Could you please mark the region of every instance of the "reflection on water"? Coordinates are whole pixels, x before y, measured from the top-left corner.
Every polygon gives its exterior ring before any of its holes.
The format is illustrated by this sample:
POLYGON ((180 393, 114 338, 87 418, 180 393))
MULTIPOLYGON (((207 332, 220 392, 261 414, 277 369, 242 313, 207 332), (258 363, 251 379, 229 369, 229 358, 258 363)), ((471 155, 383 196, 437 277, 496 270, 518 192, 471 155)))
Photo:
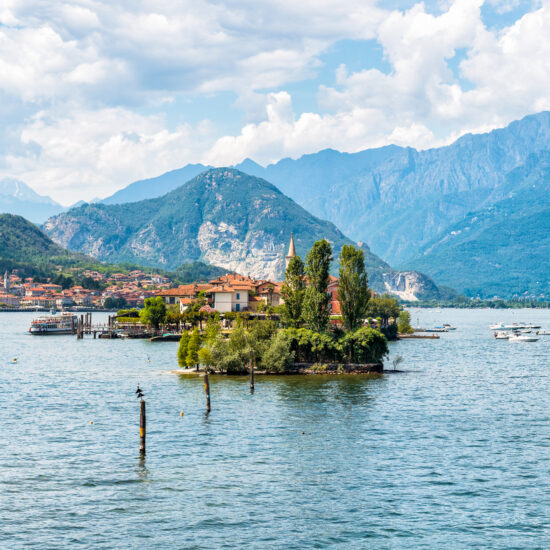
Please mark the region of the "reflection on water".
POLYGON ((550 369, 550 338, 527 346, 495 341, 487 327, 495 321, 536 321, 550 329, 550 311, 515 311, 511 312, 428 310, 412 313, 428 326, 449 321, 460 329, 432 341, 409 341, 392 344, 388 365, 395 354, 403 355, 402 373, 381 376, 255 376, 255 392, 250 392, 249 377, 211 377, 212 412, 207 416, 202 378, 165 374, 176 367, 177 343, 64 338, 31 338, 25 333, 32 314, 0 314, 0 348, 5 356, 0 373, 0 499, 0 547, 13 548, 95 547, 100 548, 364 548, 547 547, 550 498, 541 488, 550 483, 550 369), (147 398, 147 456, 139 459, 139 409, 134 393, 138 380, 147 398))

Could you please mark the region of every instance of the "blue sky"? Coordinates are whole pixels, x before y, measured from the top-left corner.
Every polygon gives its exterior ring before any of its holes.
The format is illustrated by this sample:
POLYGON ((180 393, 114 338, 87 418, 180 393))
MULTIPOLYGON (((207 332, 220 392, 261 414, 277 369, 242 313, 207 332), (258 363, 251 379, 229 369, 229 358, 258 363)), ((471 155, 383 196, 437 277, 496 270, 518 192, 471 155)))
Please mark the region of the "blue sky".
POLYGON ((535 112, 550 109, 550 63, 550 3, 518 0, 460 0, 440 2, 353 0, 263 0, 235 0, 228 2, 213 0, 118 1, 86 0, 58 1, 4 0, 0 14, 0 177, 16 177, 63 203, 107 195, 137 179, 153 176, 195 161, 218 165, 235 164, 248 157, 264 164, 330 147, 349 152, 394 143, 420 149, 448 144, 464 133, 486 131, 535 112))

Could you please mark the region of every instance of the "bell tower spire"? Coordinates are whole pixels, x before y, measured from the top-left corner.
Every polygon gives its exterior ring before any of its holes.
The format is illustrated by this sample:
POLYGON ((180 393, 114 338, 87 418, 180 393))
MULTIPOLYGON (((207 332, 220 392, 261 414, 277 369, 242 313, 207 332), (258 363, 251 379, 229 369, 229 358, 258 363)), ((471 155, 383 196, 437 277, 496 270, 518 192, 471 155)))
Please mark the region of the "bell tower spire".
POLYGON ((293 236, 293 232, 291 232, 291 236, 289 246, 288 253, 285 257, 285 269, 286 267, 287 269, 291 259, 296 256, 295 246, 293 236))

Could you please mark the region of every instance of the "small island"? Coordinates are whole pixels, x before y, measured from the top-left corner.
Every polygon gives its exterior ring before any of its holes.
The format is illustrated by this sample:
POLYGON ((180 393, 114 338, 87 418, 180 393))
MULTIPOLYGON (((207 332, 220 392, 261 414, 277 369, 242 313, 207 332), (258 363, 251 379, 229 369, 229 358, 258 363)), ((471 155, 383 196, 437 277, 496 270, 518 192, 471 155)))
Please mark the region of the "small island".
MULTIPOLYGON (((208 311, 204 297, 200 296, 186 308, 187 318, 199 319, 198 326, 182 332, 177 355, 181 374, 211 373, 229 375, 244 375, 253 370, 259 374, 378 374, 383 372, 383 358, 388 354, 388 339, 396 339, 398 330, 397 322, 401 312, 396 300, 388 296, 374 297, 369 289, 363 250, 346 244, 340 253, 338 279, 330 275, 332 248, 329 242, 323 239, 314 243, 304 263, 295 252, 292 240, 286 258, 285 279, 281 286, 281 302, 275 313, 251 320, 245 313, 226 312, 222 319, 219 312, 208 311), (332 285, 337 288, 335 297, 328 290, 332 285), (333 303, 337 301, 338 311, 334 311, 333 303), (202 320, 206 316, 204 331, 202 320)), ((142 316, 144 321, 152 322, 157 308, 157 316, 162 318, 164 305, 160 299, 153 299, 147 303, 142 316)), ((406 314, 402 319, 408 321, 406 314)))

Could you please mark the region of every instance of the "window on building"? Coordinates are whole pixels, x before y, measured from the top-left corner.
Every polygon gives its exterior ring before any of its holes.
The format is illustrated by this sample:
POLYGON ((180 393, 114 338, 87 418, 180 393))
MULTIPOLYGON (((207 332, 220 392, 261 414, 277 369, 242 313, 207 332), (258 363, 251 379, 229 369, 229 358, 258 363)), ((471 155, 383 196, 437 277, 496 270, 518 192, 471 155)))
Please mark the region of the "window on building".
POLYGON ((239 300, 240 300, 240 295, 238 292, 236 295, 236 299, 239 300))
POLYGON ((236 305, 236 312, 239 312, 240 310, 240 305, 238 302, 236 305))

